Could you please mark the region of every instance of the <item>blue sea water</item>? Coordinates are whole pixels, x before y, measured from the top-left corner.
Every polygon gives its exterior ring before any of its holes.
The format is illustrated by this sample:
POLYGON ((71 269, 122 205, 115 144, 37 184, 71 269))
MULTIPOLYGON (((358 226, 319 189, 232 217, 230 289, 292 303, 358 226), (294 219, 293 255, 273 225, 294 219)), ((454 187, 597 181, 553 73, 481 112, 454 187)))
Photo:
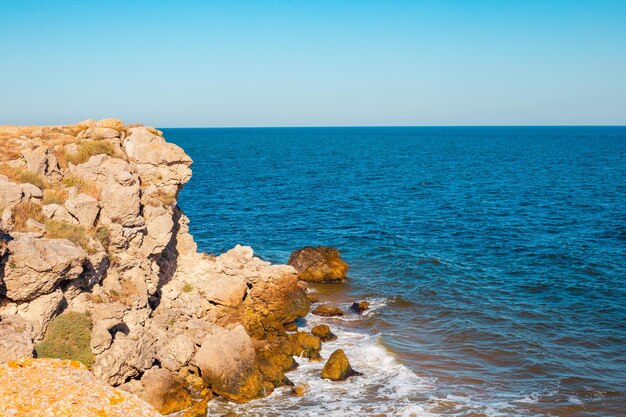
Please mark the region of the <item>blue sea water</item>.
POLYGON ((180 195, 179 204, 191 220, 191 230, 202 251, 220 254, 238 243, 252 246, 259 257, 284 264, 292 250, 308 245, 336 246, 350 265, 348 285, 315 287, 323 300, 344 305, 356 300, 369 299, 374 307, 368 315, 326 320, 341 336, 333 347, 343 347, 366 376, 340 385, 318 385, 314 365, 304 364, 291 379, 310 384, 311 394, 301 399, 281 392, 282 405, 266 400, 233 409, 252 415, 291 415, 618 416, 626 414, 626 127, 420 127, 370 128, 163 129, 166 138, 184 148, 194 161, 192 179, 180 195))

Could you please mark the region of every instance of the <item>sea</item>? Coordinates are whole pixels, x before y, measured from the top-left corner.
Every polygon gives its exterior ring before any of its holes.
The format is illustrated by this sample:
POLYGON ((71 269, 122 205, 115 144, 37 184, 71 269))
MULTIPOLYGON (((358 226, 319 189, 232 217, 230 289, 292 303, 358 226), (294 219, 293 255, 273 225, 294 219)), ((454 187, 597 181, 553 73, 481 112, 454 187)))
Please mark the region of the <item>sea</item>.
POLYGON ((219 255, 237 244, 250 245, 261 259, 285 264, 293 250, 306 246, 324 245, 338 248, 350 267, 346 284, 310 286, 322 301, 347 309, 354 301, 368 300, 372 308, 362 315, 348 313, 340 318, 305 317, 300 323, 304 331, 321 322, 328 324, 339 339, 323 345, 322 356, 326 358, 337 348, 344 349, 354 369, 364 374, 339 383, 320 379, 322 363, 298 359, 300 367, 287 375, 294 383, 308 386, 305 397, 295 397, 288 388, 280 388, 267 398, 245 404, 230 404, 217 399, 208 404, 211 416, 233 411, 245 416, 607 416, 626 416, 626 127, 347 127, 343 128, 216 128, 162 129, 166 138, 182 147, 194 159, 192 179, 180 194, 179 204, 191 220, 190 229, 202 251, 219 255))

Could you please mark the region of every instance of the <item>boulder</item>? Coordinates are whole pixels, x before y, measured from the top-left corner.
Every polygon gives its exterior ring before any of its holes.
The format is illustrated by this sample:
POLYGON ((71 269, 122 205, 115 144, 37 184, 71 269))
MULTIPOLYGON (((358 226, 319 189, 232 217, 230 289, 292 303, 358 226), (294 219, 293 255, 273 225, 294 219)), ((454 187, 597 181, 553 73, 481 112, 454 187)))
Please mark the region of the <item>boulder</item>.
POLYGON ((33 343, 30 324, 24 319, 18 315, 0 315, 0 364, 2 364, 19 359, 33 356, 33 343))
POLYGON ((231 329, 221 328, 206 336, 194 359, 195 364, 201 369, 203 377, 216 393, 230 400, 238 402, 244 402, 259 396, 263 387, 263 378, 256 366, 256 356, 251 339, 240 324, 231 329))
POLYGON ((323 342, 333 341, 337 339, 337 336, 333 333, 332 333, 328 325, 321 324, 316 326, 311 329, 311 334, 319 338, 323 342))
POLYGON ((350 311, 354 312, 358 314, 362 314, 365 311, 369 309, 369 303, 366 301, 360 301, 362 302, 357 302, 353 303, 350 307, 350 311))
POLYGON ((345 280, 348 269, 348 264, 342 260, 337 249, 322 246, 316 247, 305 247, 299 250, 293 251, 287 263, 292 266, 297 270, 299 279, 309 282, 320 283, 337 282, 341 282, 345 280))
POLYGON ((320 354, 321 346, 321 341, 318 337, 306 332, 296 332, 298 333, 291 334, 290 337, 294 344, 294 349, 292 353, 297 356, 307 358, 311 361, 319 361, 322 359, 320 354))
POLYGON ((130 159, 135 165, 143 183, 153 184, 167 193, 175 194, 182 184, 186 183, 191 177, 190 167, 192 160, 181 148, 174 144, 166 142, 163 138, 152 129, 141 126, 128 129, 128 135, 124 141, 124 147, 130 159))
POLYGON ((69 213, 75 218, 76 218, 79 224, 88 228, 93 226, 100 210, 98 201, 94 198, 84 193, 81 193, 76 196, 69 199, 65 202, 65 207, 69 213))
POLYGON ((24 196, 23 190, 21 185, 0 179, 0 207, 4 209, 14 207, 19 204, 22 200, 24 196))
POLYGON ((356 372, 352 369, 347 357, 342 349, 338 349, 331 354, 322 371, 322 378, 334 381, 341 381, 355 375, 361 375, 360 373, 356 372))
POLYGON ((75 361, 52 359, 35 359, 29 358, 0 365, 0 415, 5 416, 96 416, 119 417, 157 417, 161 416, 154 408, 130 393, 111 387, 90 373, 85 366, 75 361))
POLYGON ((57 159, 51 147, 44 146, 40 146, 33 150, 25 152, 24 156, 26 160, 27 168, 29 171, 38 175, 47 177, 57 179, 61 176, 61 174, 57 159))
POLYGON ((156 408, 161 413, 165 415, 181 411, 191 407, 192 403, 192 398, 188 391, 186 390, 184 380, 178 375, 166 370, 157 368, 153 368, 146 371, 141 378, 141 382, 143 390, 137 395, 142 399, 156 408))
POLYGON ((320 305, 313 310, 312 314, 319 316, 328 317, 339 316, 343 316, 343 312, 340 308, 326 305, 320 305))
POLYGON ((314 294, 307 294, 307 296, 306 296, 308 300, 311 304, 316 304, 320 302, 320 300, 318 296, 314 294))
POLYGON ((24 233, 15 233, 13 239, 8 244, 9 257, 4 270, 4 282, 6 289, 6 296, 11 299, 17 301, 29 300, 53 291, 60 282, 78 278, 83 271, 83 264, 87 258, 87 253, 80 247, 65 239, 55 239, 37 238, 30 234, 24 233))

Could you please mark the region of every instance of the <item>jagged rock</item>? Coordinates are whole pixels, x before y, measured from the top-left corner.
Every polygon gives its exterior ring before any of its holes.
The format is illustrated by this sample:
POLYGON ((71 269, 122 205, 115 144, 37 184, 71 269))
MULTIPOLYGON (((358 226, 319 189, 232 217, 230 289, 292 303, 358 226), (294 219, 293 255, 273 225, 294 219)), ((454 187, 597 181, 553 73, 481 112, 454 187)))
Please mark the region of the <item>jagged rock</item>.
POLYGON ((36 238, 29 234, 14 234, 14 239, 8 243, 9 258, 4 273, 4 281, 6 288, 6 296, 11 299, 20 301, 27 300, 49 293, 62 281, 77 279, 83 271, 83 263, 87 257, 86 251, 65 239, 56 239, 36 238))
POLYGON ((348 264, 342 260, 337 249, 321 246, 316 247, 305 247, 299 250, 293 251, 287 263, 292 266, 297 270, 299 279, 306 281, 319 283, 324 282, 341 282, 345 280, 348 268, 348 264))
POLYGON ((29 219, 25 222, 25 226, 26 226, 28 230, 41 232, 45 232, 47 227, 43 224, 33 219, 29 219))
POLYGON ((339 308, 331 306, 325 305, 320 305, 313 310, 312 314, 325 317, 342 316, 343 316, 343 311, 339 308))
POLYGON ((22 190, 23 195, 23 199, 30 200, 35 200, 37 201, 42 199, 43 197, 43 193, 41 189, 34 185, 29 183, 25 183, 20 185, 22 190))
POLYGON ((179 334, 171 338, 167 338, 157 352, 157 357, 163 367, 172 371, 177 371, 187 364, 192 358, 195 352, 195 345, 191 339, 181 334, 179 334))
POLYGON ((358 314, 362 314, 365 311, 369 309, 369 303, 366 301, 360 301, 362 302, 357 302, 353 303, 350 307, 350 311, 352 311, 358 314))
POLYGON ((93 226, 100 210, 98 202, 95 198, 83 193, 81 193, 76 196, 69 199, 65 202, 65 207, 72 216, 77 219, 78 223, 88 228, 93 226))
POLYGON ((203 377, 216 393, 234 401, 246 401, 258 397, 261 391, 263 379, 260 372, 256 367, 256 355, 250 338, 242 326, 239 325, 231 329, 220 329, 207 336, 195 356, 194 361, 201 370, 203 377))
POLYGON ((166 370, 157 368, 153 368, 146 371, 141 378, 141 382, 143 390, 138 396, 153 406, 161 413, 166 414, 174 413, 191 407, 192 403, 192 399, 190 394, 185 388, 185 384, 181 377, 166 370))
POLYGON ((182 184, 186 183, 191 176, 190 166, 192 161, 181 148, 171 143, 167 143, 163 138, 146 127, 128 128, 129 134, 124 142, 124 147, 131 161, 135 163, 143 183, 153 184, 167 193, 176 193, 182 184))
POLYGON ((347 357, 342 349, 338 349, 331 354, 322 371, 321 378, 337 381, 341 381, 355 375, 361 375, 360 373, 356 372, 352 369, 347 357))
POLYGON ((31 325, 24 319, 17 315, 0 315, 0 364, 2 364, 22 358, 33 356, 33 342, 31 332, 31 325))
POLYGON ((78 222, 66 209, 66 208, 57 204, 50 204, 42 206, 42 211, 45 217, 55 220, 71 224, 75 224, 78 222))
POLYGON ((130 378, 137 376, 142 372, 152 367, 153 362, 156 355, 155 347, 156 341, 155 337, 142 327, 130 329, 128 324, 125 323, 116 329, 113 342, 109 348, 96 357, 96 361, 93 367, 93 371, 95 375, 112 385, 120 385, 130 378))
POLYGON ((133 417, 161 416, 153 407, 131 394, 111 387, 99 380, 77 361, 50 359, 31 359, 10 362, 0 366, 0 416, 86 416, 133 417))
POLYGON ((24 157, 26 160, 27 168, 29 171, 41 176, 44 176, 56 179, 60 177, 61 174, 57 158, 53 152, 52 148, 45 146, 40 146, 30 152, 24 152, 24 157))
POLYGON ((18 305, 18 314, 29 321, 32 327, 32 336, 35 341, 42 340, 47 327, 50 322, 55 316, 64 302, 65 301, 63 293, 60 288, 48 294, 42 295, 29 302, 18 305))
POLYGON ((319 338, 323 342, 333 341, 337 339, 337 336, 333 333, 332 333, 328 325, 321 324, 316 326, 311 329, 311 334, 319 338))

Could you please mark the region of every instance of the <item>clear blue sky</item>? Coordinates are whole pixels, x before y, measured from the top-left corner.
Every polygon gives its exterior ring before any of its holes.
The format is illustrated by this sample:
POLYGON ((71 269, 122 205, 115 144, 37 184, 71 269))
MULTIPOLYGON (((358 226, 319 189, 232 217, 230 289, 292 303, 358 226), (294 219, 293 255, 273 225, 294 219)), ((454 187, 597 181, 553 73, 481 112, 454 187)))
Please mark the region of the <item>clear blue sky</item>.
POLYGON ((596 0, 402 1, 286 1, 60 1, 0 0, 0 124, 34 124, 67 123, 87 118, 118 117, 128 121, 162 126, 424 125, 626 124, 626 0, 596 0))

